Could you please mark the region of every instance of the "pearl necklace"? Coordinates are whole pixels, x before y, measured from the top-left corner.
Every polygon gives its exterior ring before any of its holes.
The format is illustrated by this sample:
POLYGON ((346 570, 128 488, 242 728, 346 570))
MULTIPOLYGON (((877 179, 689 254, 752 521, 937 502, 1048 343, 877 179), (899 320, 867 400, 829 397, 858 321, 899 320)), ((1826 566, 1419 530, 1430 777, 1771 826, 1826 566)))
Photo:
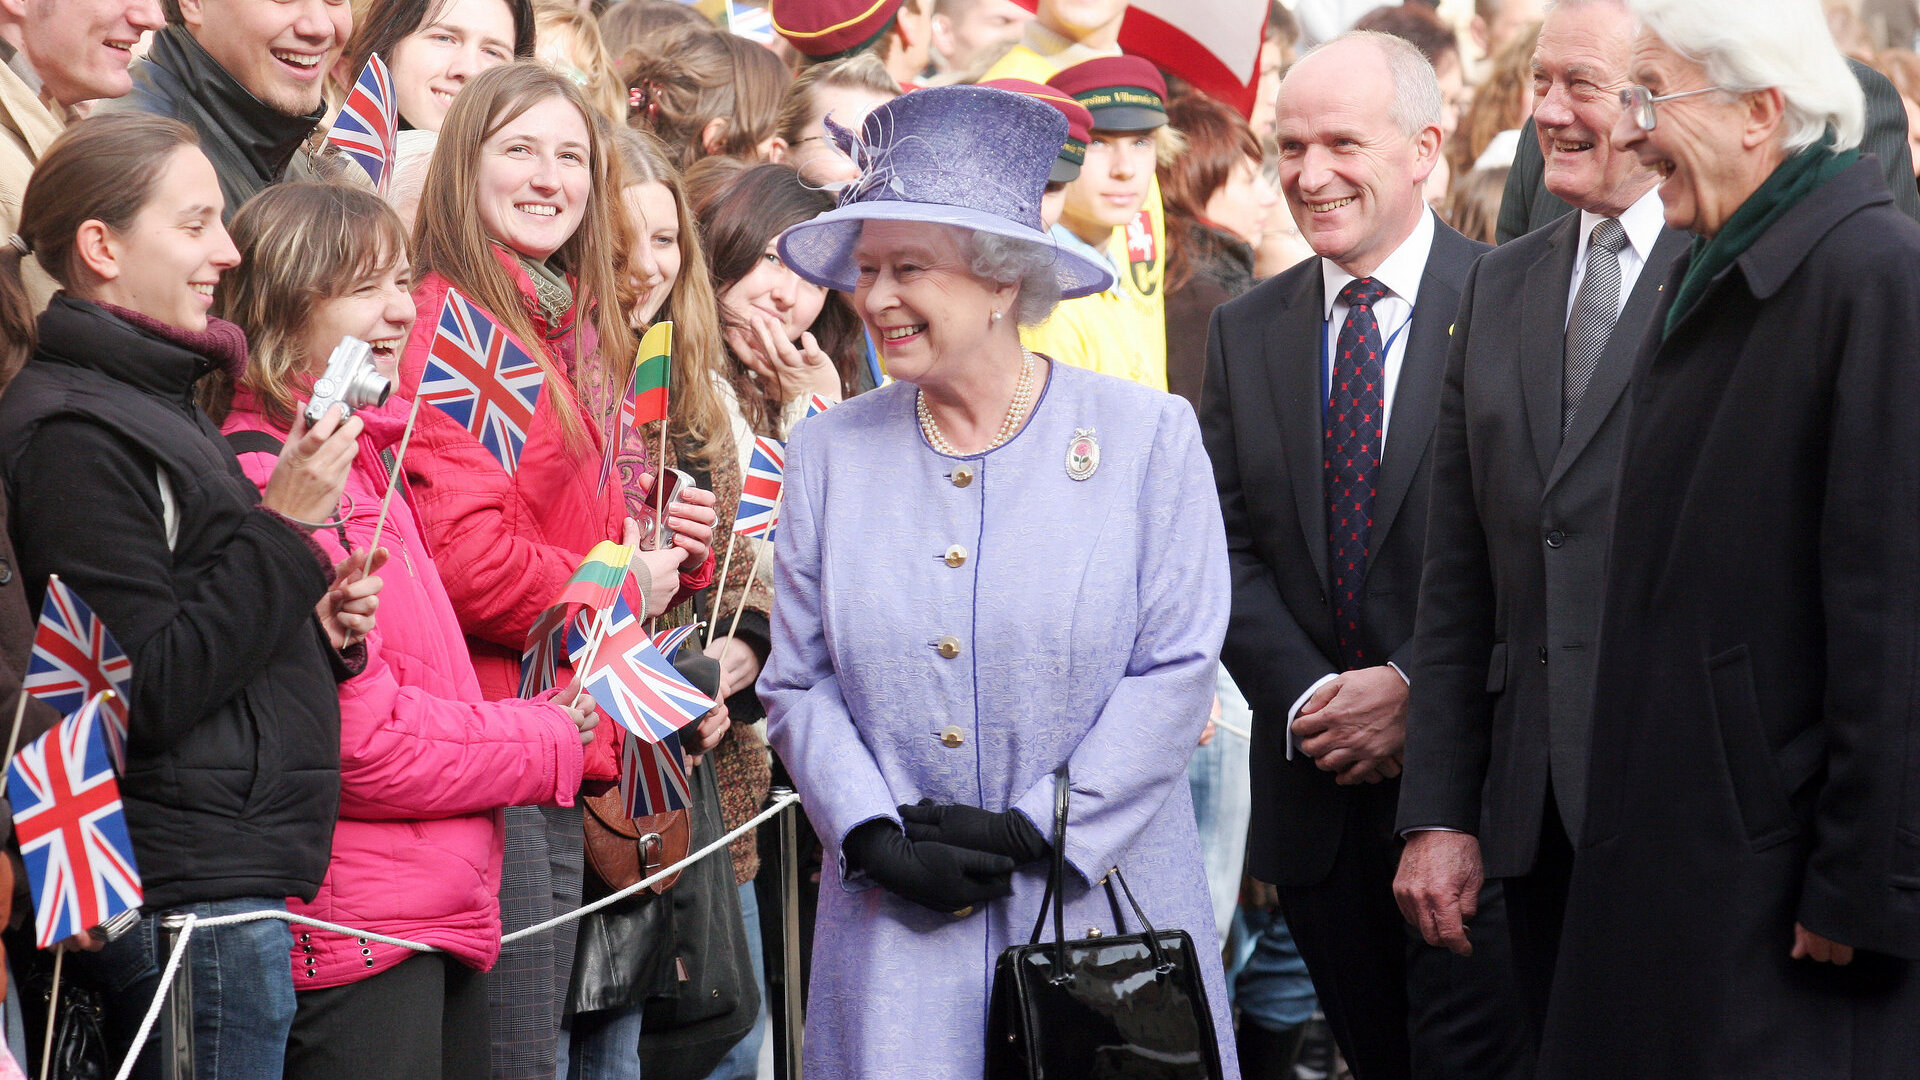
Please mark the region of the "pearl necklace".
MULTIPOLYGON (((1022 346, 1023 363, 1007 414, 994 438, 981 453, 988 452, 1004 444, 1018 431, 1031 405, 1034 392, 1035 355, 1022 346)), ((926 402, 924 392, 916 392, 916 412, 924 435, 936 451, 951 458, 967 456, 956 449, 943 434, 926 402)))

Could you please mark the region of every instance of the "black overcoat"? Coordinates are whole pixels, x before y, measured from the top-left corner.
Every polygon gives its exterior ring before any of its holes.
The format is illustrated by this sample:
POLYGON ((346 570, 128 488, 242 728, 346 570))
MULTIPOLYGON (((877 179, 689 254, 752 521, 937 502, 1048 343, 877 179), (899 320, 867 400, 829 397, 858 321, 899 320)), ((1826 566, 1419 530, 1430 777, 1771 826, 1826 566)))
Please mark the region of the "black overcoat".
POLYGON ((1636 363, 1610 554, 1594 703, 1589 802, 1575 865, 1541 1068, 1542 1078, 1808 1079, 1920 1076, 1920 984, 1910 960, 1920 956, 1920 412, 1920 228, 1897 211, 1870 158, 1831 180, 1781 217, 1727 270, 1665 340, 1660 333, 1688 259, 1675 265, 1636 363), (1795 921, 1863 951, 1846 969, 1789 959, 1795 921))

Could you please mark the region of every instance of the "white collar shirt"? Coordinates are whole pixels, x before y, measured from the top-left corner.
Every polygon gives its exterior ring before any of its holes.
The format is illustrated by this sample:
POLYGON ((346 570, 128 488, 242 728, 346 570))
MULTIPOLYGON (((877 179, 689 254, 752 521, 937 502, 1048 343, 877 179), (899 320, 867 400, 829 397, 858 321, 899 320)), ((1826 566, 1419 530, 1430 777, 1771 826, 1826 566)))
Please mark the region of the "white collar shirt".
MULTIPOLYGON (((1624 307, 1641 271, 1645 266, 1665 224, 1663 207, 1656 188, 1648 191, 1618 217, 1628 241, 1618 254, 1621 269, 1620 288, 1615 311, 1616 319, 1624 307)), ((1580 288, 1584 279, 1593 231, 1605 217, 1585 210, 1580 212, 1579 246, 1574 263, 1567 301, 1566 321, 1571 319, 1580 288)))
MULTIPOLYGON (((1383 363, 1384 386, 1382 424, 1383 440, 1391 421, 1398 378, 1407 346, 1409 326, 1435 234, 1435 218, 1431 211, 1424 211, 1412 233, 1370 275, 1387 290, 1387 295, 1372 306, 1387 353, 1383 363)), ((1356 277, 1324 257, 1321 261, 1324 290, 1324 349, 1322 353, 1322 381, 1325 386, 1331 373, 1326 368, 1337 351, 1339 333, 1350 307, 1339 300, 1339 292, 1356 277)))

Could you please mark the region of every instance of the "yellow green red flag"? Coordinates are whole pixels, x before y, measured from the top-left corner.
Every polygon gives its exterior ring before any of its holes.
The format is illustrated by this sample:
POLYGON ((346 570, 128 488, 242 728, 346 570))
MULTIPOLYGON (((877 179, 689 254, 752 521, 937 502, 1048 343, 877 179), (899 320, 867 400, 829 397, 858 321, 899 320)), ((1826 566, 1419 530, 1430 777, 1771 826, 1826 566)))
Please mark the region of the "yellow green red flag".
POLYGON ((630 425, 634 427, 665 419, 668 412, 669 365, 672 348, 673 324, 668 320, 653 325, 643 337, 639 347, 629 404, 631 412, 630 425))

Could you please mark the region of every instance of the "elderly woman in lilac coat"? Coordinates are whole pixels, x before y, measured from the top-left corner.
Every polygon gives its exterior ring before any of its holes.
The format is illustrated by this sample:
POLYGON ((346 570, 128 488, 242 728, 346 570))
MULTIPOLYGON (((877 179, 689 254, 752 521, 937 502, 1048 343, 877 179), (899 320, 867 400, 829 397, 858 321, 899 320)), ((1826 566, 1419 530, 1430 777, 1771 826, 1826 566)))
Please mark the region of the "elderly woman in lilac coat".
POLYGON ((1023 351, 1016 328, 1043 319, 1058 300, 1107 287, 1107 269, 1054 246, 1039 227, 1039 201, 1066 124, 1050 107, 1000 90, 957 86, 913 93, 875 111, 848 148, 864 170, 836 209, 786 232, 779 246, 786 265, 818 285, 850 291, 896 382, 800 423, 789 442, 777 553, 772 653, 759 683, 777 748, 829 855, 818 915, 805 1046, 806 1074, 843 1080, 980 1080, 994 962, 1005 947, 1026 942, 1039 911, 1049 863, 1055 771, 1070 765, 1072 812, 1066 840, 1068 936, 1114 927, 1100 878, 1118 865, 1155 925, 1188 929, 1196 942, 1227 1074, 1236 1077, 1228 1003, 1184 769, 1208 716, 1230 599, 1222 524, 1193 411, 1184 400, 1023 351))

